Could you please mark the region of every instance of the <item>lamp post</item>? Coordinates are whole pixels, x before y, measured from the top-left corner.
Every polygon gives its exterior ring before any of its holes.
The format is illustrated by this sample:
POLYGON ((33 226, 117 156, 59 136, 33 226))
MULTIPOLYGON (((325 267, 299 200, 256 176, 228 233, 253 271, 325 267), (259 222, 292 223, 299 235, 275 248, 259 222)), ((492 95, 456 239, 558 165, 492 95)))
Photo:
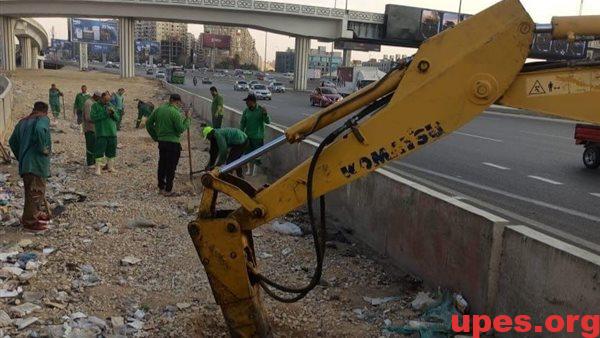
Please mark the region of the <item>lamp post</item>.
POLYGON ((581 16, 582 14, 584 2, 584 0, 581 0, 580 2, 579 15, 581 16))
POLYGON ((459 0, 458 16, 458 22, 462 21, 461 20, 462 3, 462 0, 459 0))
POLYGON ((267 40, 268 32, 265 31, 265 43, 264 60, 264 67, 263 71, 266 72, 267 70, 267 40))

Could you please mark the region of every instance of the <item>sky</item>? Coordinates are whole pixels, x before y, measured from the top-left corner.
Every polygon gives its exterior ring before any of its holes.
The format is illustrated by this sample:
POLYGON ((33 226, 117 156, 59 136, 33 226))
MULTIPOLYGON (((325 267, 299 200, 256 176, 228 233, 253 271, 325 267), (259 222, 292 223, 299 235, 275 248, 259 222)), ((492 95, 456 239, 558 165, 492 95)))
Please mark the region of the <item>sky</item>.
MULTIPOLYGON (((347 7, 351 10, 385 13, 385 4, 394 4, 458 12, 459 3, 461 0, 347 0, 347 7)), ((536 23, 549 23, 552 16, 559 16, 578 15, 582 0, 521 0, 523 4, 536 23)), ((276 51, 282 51, 288 48, 294 48, 294 38, 283 35, 268 33, 267 38, 267 60, 274 60, 276 51)), ((396 47, 382 46, 381 53, 353 52, 352 59, 365 61, 371 58, 381 58, 385 54, 391 55, 398 54, 413 54, 414 50, 396 47)), ((55 37, 61 39, 67 39, 67 18, 36 18, 44 27, 50 33, 53 26, 55 31, 55 37)), ((462 0, 462 9, 461 13, 475 14, 499 1, 497 0, 462 0)), ((276 0, 280 2, 331 7, 345 8, 346 0, 276 0)), ((600 0, 583 0, 582 14, 587 15, 600 15, 600 0)), ((265 46, 265 32, 251 29, 250 33, 255 38, 257 49, 261 56, 264 56, 265 46)), ((203 25, 190 24, 187 30, 197 37, 203 30, 203 25)), ((332 43, 323 43, 313 40, 310 48, 317 48, 317 46, 326 46, 329 51, 332 43)))

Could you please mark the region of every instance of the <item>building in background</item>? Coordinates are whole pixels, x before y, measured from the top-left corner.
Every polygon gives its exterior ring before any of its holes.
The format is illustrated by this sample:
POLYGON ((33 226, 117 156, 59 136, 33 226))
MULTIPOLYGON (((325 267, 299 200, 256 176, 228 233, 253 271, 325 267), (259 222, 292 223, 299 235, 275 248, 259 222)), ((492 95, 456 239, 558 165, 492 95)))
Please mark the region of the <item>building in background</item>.
POLYGON ((295 51, 289 48, 285 51, 280 51, 276 52, 275 65, 275 71, 279 73, 294 73, 295 57, 295 51))
POLYGON ((394 56, 390 55, 384 55, 382 59, 379 60, 375 59, 371 59, 365 62, 362 62, 362 66, 367 67, 375 67, 381 71, 388 73, 394 66, 398 61, 406 57, 407 56, 398 54, 394 56))
POLYGON ((210 25, 205 25, 203 34, 199 37, 194 50, 196 55, 195 60, 196 65, 208 67, 214 65, 218 68, 248 68, 252 66, 255 68, 261 65, 261 59, 256 49, 255 41, 250 34, 247 28, 237 27, 230 27, 210 25))
POLYGON ((164 22, 152 21, 136 21, 135 38, 141 40, 159 41, 161 47, 160 56, 161 63, 175 63, 181 65, 189 64, 191 55, 191 47, 188 47, 188 39, 187 24, 183 23, 164 22))
POLYGON ((320 46, 316 49, 311 49, 309 53, 309 69, 320 69, 322 74, 333 73, 337 72, 337 68, 342 65, 342 52, 327 52, 326 47, 320 46))
POLYGON ((184 52, 187 58, 186 63, 184 64, 188 65, 193 64, 193 56, 196 42, 195 37, 193 34, 188 32, 187 34, 186 32, 186 37, 184 43, 184 52))

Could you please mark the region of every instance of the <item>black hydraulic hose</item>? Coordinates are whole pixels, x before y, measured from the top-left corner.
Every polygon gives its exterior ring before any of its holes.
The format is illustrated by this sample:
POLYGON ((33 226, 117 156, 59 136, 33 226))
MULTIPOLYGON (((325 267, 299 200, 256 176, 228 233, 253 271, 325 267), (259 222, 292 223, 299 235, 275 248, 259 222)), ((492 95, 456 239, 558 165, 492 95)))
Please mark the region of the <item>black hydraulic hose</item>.
POLYGON ((318 227, 315 222, 313 206, 313 191, 314 173, 320 156, 326 147, 334 141, 339 136, 354 126, 363 118, 373 113, 378 111, 383 107, 388 104, 394 94, 391 93, 386 96, 376 101, 348 120, 341 126, 327 136, 320 144, 312 157, 307 176, 307 205, 310 223, 313 234, 313 239, 317 261, 315 271, 308 285, 301 288, 294 288, 285 286, 273 281, 261 274, 255 272, 261 286, 268 295, 281 302, 292 303, 302 299, 313 289, 317 286, 321 279, 325 252, 326 233, 325 202, 325 196, 319 197, 320 209, 320 223, 318 227), (277 295, 269 286, 283 292, 297 294, 295 297, 288 298, 277 295))

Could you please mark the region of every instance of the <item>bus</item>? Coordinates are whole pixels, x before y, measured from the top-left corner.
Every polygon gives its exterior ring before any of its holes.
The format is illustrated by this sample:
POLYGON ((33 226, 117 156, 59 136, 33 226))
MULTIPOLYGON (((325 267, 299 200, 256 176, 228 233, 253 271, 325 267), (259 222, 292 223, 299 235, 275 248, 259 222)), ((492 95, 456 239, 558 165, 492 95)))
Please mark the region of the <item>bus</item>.
POLYGON ((184 84, 185 80, 185 70, 181 67, 172 67, 174 68, 169 68, 167 69, 166 78, 169 83, 178 84, 184 84))

